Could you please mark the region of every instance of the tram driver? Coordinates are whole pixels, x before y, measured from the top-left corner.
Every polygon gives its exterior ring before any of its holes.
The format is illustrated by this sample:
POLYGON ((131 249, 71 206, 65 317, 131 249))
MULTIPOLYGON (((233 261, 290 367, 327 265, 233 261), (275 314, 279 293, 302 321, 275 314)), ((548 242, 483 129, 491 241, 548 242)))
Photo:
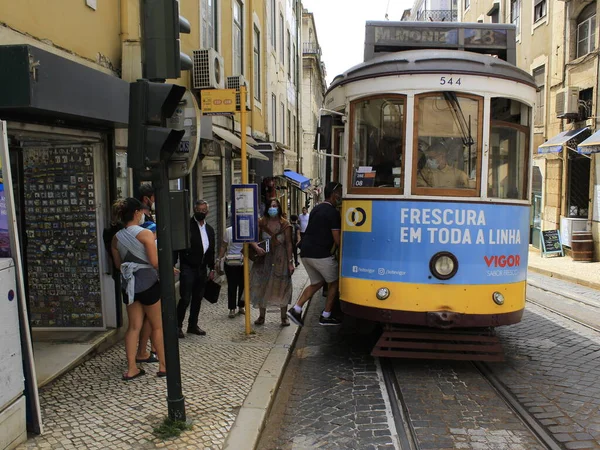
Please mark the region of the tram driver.
POLYGON ((448 149, 441 143, 435 143, 425 150, 424 155, 426 158, 422 168, 420 163, 417 178, 417 187, 446 188, 469 188, 469 180, 467 174, 463 171, 449 164, 448 163, 448 149))

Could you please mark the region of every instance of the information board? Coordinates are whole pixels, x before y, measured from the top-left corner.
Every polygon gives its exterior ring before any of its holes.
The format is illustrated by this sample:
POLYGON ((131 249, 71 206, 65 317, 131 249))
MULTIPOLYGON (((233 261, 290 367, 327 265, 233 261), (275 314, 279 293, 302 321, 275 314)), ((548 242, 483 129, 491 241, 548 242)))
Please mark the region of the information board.
POLYGON ((558 230, 545 230, 541 231, 542 255, 543 256, 550 254, 560 254, 560 256, 564 256, 560 235, 558 230))
POLYGON ((232 227, 232 241, 235 243, 254 242, 258 241, 258 184, 235 184, 231 186, 232 212, 233 216, 232 227))

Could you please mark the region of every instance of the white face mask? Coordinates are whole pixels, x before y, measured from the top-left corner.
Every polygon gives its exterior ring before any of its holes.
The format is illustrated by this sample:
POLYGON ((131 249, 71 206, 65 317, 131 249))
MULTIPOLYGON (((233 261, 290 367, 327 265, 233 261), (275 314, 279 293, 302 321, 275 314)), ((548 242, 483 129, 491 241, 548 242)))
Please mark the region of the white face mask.
POLYGON ((150 207, 151 211, 155 211, 155 202, 152 202, 151 206, 150 207))
POLYGON ((142 213, 138 222, 138 223, 140 226, 144 224, 145 222, 145 215, 146 214, 142 213))
POLYGON ((428 158, 426 163, 427 167, 434 170, 439 168, 439 162, 435 159, 430 159, 428 158))

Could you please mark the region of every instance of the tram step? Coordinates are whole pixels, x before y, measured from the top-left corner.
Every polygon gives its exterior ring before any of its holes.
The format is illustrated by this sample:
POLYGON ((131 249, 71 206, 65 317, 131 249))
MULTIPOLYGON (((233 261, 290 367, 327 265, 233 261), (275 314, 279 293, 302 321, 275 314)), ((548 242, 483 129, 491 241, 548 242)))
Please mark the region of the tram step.
POLYGON ((497 336, 487 330, 483 331, 457 330, 428 330, 388 326, 383 332, 371 353, 372 356, 380 357, 414 359, 460 360, 479 361, 504 361, 504 352, 497 336))

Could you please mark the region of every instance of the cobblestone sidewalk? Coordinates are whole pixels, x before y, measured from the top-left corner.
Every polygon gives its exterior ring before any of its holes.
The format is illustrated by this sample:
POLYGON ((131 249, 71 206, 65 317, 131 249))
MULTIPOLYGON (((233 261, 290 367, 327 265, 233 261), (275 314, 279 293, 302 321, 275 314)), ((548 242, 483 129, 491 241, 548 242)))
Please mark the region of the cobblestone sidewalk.
MULTIPOLYGON (((166 380, 155 376, 157 364, 143 364, 146 375, 129 382, 122 381, 121 376, 126 367, 124 346, 122 342, 105 352, 90 359, 41 390, 40 396, 44 434, 30 439, 18 449, 149 449, 158 448, 181 449, 221 449, 241 407, 270 351, 276 347, 275 342, 281 331, 278 307, 268 311, 266 324, 261 327, 254 326, 255 334, 246 337, 244 330, 244 316, 228 319, 225 285, 217 305, 203 302, 200 317, 200 326, 208 332, 206 336, 186 335, 186 339, 179 339, 180 349, 183 392, 185 396, 187 418, 193 422, 193 430, 184 433, 177 439, 163 442, 153 436, 152 431, 167 415, 166 380)), ((298 297, 307 281, 307 274, 300 265, 294 275, 294 299, 298 297)), ((259 312, 252 310, 253 321, 259 312)))

